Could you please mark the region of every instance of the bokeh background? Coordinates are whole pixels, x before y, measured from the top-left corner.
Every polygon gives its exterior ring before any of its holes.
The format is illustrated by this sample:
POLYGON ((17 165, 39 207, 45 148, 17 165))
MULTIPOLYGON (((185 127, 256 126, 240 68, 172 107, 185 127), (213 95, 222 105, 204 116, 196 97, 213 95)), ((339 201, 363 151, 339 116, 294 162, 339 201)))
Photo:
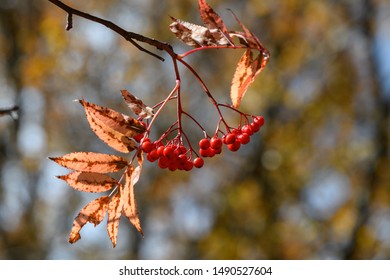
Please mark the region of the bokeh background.
MULTIPOLYGON (((89 128, 82 107, 71 100, 80 98, 130 114, 121 99, 120 89, 127 89, 151 105, 163 99, 173 87, 175 80, 171 61, 162 62, 140 51, 103 26, 75 17, 73 30, 65 31, 66 13, 47 1, 1 0, 0 5, 0 109, 16 105, 20 107, 18 114, 0 116, 0 259, 390 259, 390 161, 389 157, 390 59, 390 3, 386 0, 278 0, 208 0, 232 31, 240 29, 226 8, 231 9, 257 35, 272 54, 271 61, 248 91, 241 108, 245 112, 264 116, 266 124, 250 143, 235 153, 225 150, 221 156, 207 160, 204 168, 187 173, 161 170, 154 164, 146 163, 136 190, 145 237, 141 238, 124 218, 121 223, 117 248, 113 249, 105 229, 105 221, 95 228, 88 223, 81 232, 82 240, 72 245, 67 242, 73 219, 84 205, 99 195, 77 192, 55 177, 68 172, 47 159, 75 151, 113 152, 98 139, 89 128)), ((128 30, 171 43, 177 53, 189 50, 169 32, 170 16, 201 24, 195 0, 152 0, 142 1, 108 0, 104 1, 66 1, 72 6, 112 21, 128 30)), ((214 95, 221 103, 229 101, 230 82, 241 51, 220 50, 197 53, 187 60, 202 76, 214 95)), ((190 74, 182 68, 184 108, 213 131, 217 121, 202 90, 190 74)), ((174 119, 174 110, 166 110, 154 133, 163 132, 174 119)))

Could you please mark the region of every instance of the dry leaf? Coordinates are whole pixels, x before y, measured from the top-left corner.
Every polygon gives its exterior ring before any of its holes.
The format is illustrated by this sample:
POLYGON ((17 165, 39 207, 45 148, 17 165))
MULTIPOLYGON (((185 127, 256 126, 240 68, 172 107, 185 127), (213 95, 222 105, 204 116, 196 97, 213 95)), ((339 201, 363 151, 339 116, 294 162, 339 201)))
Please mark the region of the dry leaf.
POLYGON ((128 138, 144 132, 145 128, 141 123, 134 119, 128 117, 111 109, 99 106, 95 104, 80 100, 80 103, 84 106, 87 118, 88 121, 92 129, 98 137, 108 145, 118 151, 125 153, 129 152, 135 149, 137 146, 136 142, 128 138))
POLYGON ((109 190, 117 185, 119 183, 114 179, 108 175, 92 172, 84 172, 77 171, 61 176, 57 176, 58 178, 63 180, 67 182, 71 187, 77 190, 87 192, 103 192, 109 190))
POLYGON ((263 70, 266 65, 268 61, 268 56, 261 52, 258 55, 254 60, 252 51, 249 48, 243 55, 238 63, 235 73, 233 77, 231 88, 231 97, 232 103, 234 108, 238 108, 248 88, 253 82, 256 76, 263 70))
MULTIPOLYGON (((230 45, 234 45, 232 41, 227 28, 223 22, 221 18, 211 7, 205 0, 198 0, 199 12, 203 22, 210 30, 210 31, 214 30, 218 30, 221 32, 212 32, 213 37, 214 36, 219 34, 219 37, 222 34, 229 46, 230 45)), ((218 40, 220 39, 216 38, 214 39, 218 40)))
POLYGON ((94 200, 89 203, 82 209, 74 220, 72 229, 69 238, 69 243, 74 243, 81 238, 80 231, 83 226, 88 222, 92 223, 96 226, 102 221, 106 213, 110 200, 109 196, 104 196, 94 200))
POLYGON ((225 36, 217 29, 211 30, 203 26, 202 26, 187 22, 171 17, 173 23, 169 26, 171 31, 182 41, 188 45, 193 47, 212 46, 229 45, 229 43, 225 36))
POLYGON ((141 166, 138 166, 134 169, 136 170, 130 169, 126 173, 126 179, 123 191, 124 204, 123 207, 123 212, 129 220, 135 227, 142 236, 143 233, 140 221, 139 216, 134 190, 134 182, 138 181, 141 170, 141 166))
POLYGON ((146 106, 141 100, 130 93, 129 91, 125 90, 121 90, 122 95, 125 101, 128 106, 135 114, 141 118, 146 119, 153 117, 154 113, 152 108, 146 106))
POLYGON ((124 158, 114 155, 103 154, 90 152, 76 152, 68 154, 61 157, 51 157, 48 158, 63 166, 69 169, 77 171, 89 172, 104 173, 116 172, 122 169, 128 165, 128 162, 124 158))
POLYGON ((107 231, 113 245, 113 247, 116 247, 117 239, 118 232, 119 228, 120 219, 123 207, 123 200, 121 196, 122 191, 121 190, 124 186, 120 186, 118 193, 113 196, 110 203, 109 202, 108 211, 107 231))

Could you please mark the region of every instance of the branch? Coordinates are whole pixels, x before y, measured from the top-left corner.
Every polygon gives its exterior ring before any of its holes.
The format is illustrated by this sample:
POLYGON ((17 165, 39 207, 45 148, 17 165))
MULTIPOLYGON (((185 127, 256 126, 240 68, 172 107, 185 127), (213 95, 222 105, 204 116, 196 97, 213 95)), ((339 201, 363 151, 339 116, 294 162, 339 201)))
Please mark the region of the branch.
POLYGON ((0 109, 0 116, 9 115, 13 118, 14 118, 13 113, 18 111, 19 109, 20 108, 16 105, 15 105, 12 107, 8 108, 4 108, 0 109))
POLYGON ((171 57, 176 57, 177 55, 173 50, 172 46, 167 43, 135 33, 126 30, 120 27, 112 22, 92 15, 73 8, 58 0, 47 0, 57 6, 63 10, 68 13, 66 30, 70 30, 72 27, 72 16, 75 15, 103 25, 120 35, 136 47, 141 51, 145 52, 152 56, 164 61, 164 58, 146 49, 139 45, 136 41, 148 44, 155 47, 159 50, 163 50, 167 52, 171 57))

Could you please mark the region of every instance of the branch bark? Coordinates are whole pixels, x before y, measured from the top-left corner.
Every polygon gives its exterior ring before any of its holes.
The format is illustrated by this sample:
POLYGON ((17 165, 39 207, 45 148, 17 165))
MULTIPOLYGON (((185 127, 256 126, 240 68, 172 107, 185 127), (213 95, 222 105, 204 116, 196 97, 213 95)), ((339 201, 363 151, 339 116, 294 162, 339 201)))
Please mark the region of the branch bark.
POLYGON ((74 14, 75 15, 86 19, 100 24, 105 26, 121 36, 132 44, 140 50, 152 56, 157 58, 162 61, 164 61, 164 58, 144 48, 135 41, 144 43, 153 46, 159 50, 163 50, 167 52, 171 57, 176 57, 177 55, 170 44, 132 32, 126 30, 120 27, 112 22, 95 16, 81 11, 71 7, 61 1, 57 0, 47 0, 57 6, 63 10, 68 13, 66 30, 70 30, 73 26, 72 18, 74 14))

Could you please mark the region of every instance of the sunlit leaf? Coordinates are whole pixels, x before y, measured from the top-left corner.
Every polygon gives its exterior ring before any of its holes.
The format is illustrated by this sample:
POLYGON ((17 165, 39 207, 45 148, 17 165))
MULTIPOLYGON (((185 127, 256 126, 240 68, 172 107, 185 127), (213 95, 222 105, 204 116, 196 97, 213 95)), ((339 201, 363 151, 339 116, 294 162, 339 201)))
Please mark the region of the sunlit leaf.
POLYGON ((142 236, 143 233, 139 217, 139 214, 135 197, 134 188, 134 182, 138 181, 141 170, 141 166, 136 166, 135 170, 129 169, 126 173, 126 179, 123 191, 124 203, 123 207, 123 211, 126 216, 129 220, 135 227, 142 236))
POLYGON ((121 190, 122 186, 120 186, 118 193, 115 194, 112 198, 110 204, 109 202, 108 210, 107 231, 113 245, 113 247, 116 247, 117 242, 117 238, 119 227, 120 219, 123 207, 123 200, 121 196, 121 190))
POLYGON ((71 232, 69 236, 69 242, 74 243, 81 238, 80 231, 83 226, 88 222, 92 223, 96 226, 102 221, 106 213, 110 200, 109 196, 103 196, 92 201, 85 206, 79 213, 74 220, 73 225, 71 232))
POLYGON ((221 17, 217 14, 205 0, 198 0, 199 13, 205 25, 210 29, 212 36, 217 36, 218 34, 219 38, 215 38, 217 41, 220 40, 221 34, 222 32, 222 34, 226 41, 227 42, 232 45, 231 39, 227 28, 223 22, 221 17), (215 31, 213 31, 218 29, 221 33, 215 31))
POLYGON ((102 174, 94 172, 84 172, 77 171, 61 176, 57 176, 58 178, 63 180, 67 182, 71 187, 77 190, 87 192, 103 192, 108 190, 112 188, 118 184, 116 180, 106 174, 102 174))
POLYGON ((128 162, 124 158, 114 155, 103 154, 99 153, 87 152, 75 152, 73 153, 67 154, 61 157, 51 157, 50 159, 63 166, 70 169, 77 171, 90 172, 105 173, 116 172, 122 169, 128 165, 128 162))
POLYGON ((154 114, 153 109, 149 107, 148 107, 138 98, 130 93, 129 91, 125 90, 121 90, 121 93, 125 101, 128 106, 135 114, 141 118, 146 119, 151 118, 154 114))

